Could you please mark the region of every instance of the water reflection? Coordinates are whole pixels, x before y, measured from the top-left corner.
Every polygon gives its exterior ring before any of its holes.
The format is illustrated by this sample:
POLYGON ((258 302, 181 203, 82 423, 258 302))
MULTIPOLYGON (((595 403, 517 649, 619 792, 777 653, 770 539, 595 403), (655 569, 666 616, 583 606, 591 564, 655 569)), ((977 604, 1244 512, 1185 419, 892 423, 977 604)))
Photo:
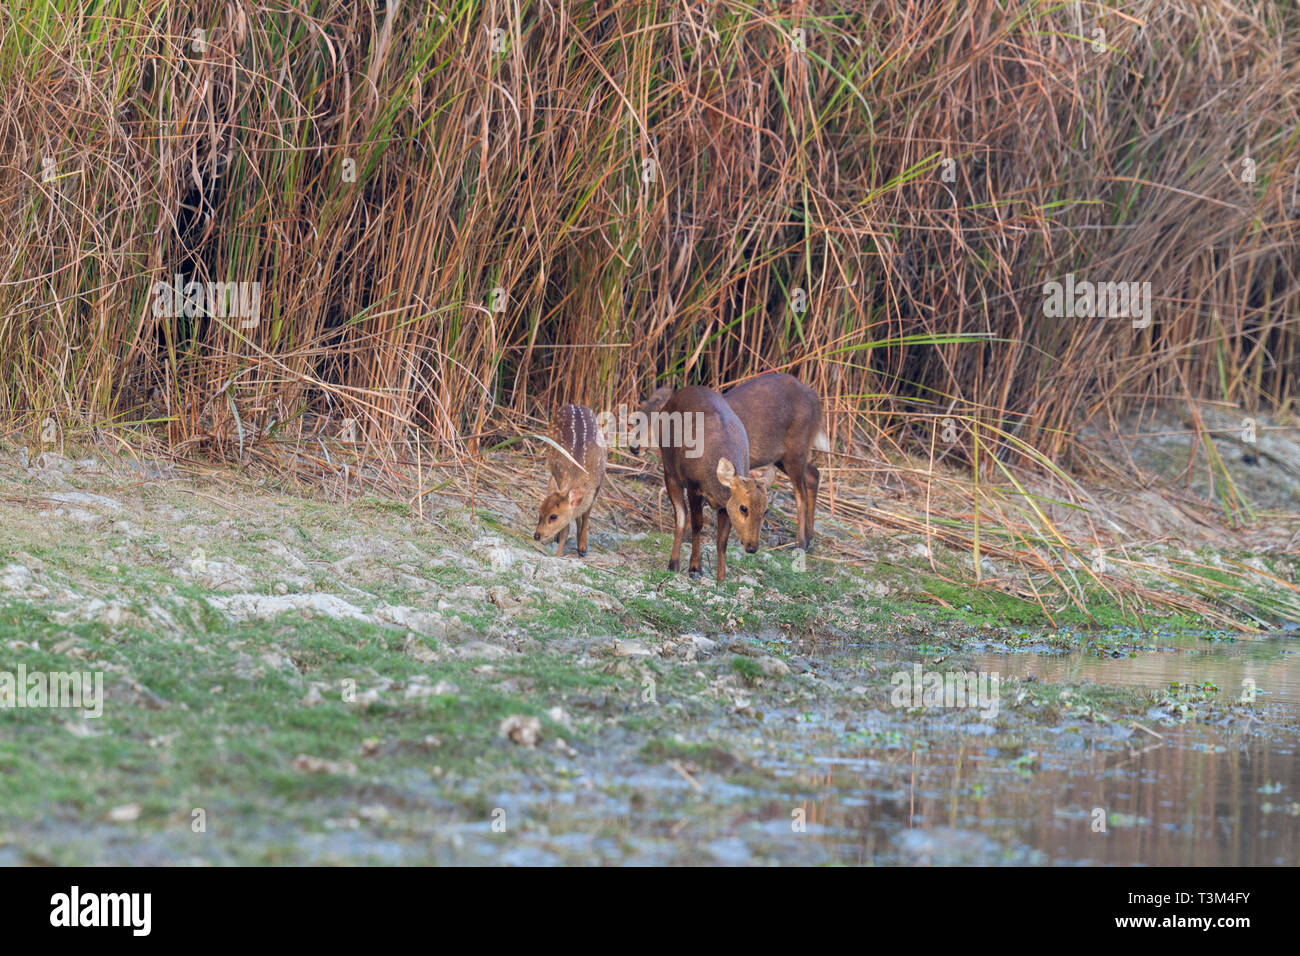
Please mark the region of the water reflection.
POLYGON ((1252 680, 1260 703, 1286 705, 1294 713, 1300 713, 1300 637, 1269 636, 1221 643, 1179 641, 1166 651, 1140 651, 1129 657, 1099 657, 1094 654, 1051 655, 1023 653, 975 654, 976 667, 1000 672, 1003 677, 1035 675, 1045 680, 1078 682, 1085 680, 1117 686, 1165 688, 1173 681, 1199 684, 1209 680, 1217 686, 1221 696, 1238 697, 1252 680))
POLYGON ((1268 734, 1247 736, 1200 727, 1152 728, 1160 737, 1145 733, 1095 746, 1063 726, 1056 743, 1036 753, 1034 763, 1018 770, 978 737, 949 750, 921 752, 866 748, 823 757, 812 775, 804 768, 783 768, 825 796, 802 807, 845 863, 991 864, 996 863, 1191 865, 1294 865, 1300 862, 1300 756, 1294 731, 1300 710, 1300 661, 1294 639, 1267 638, 1233 643, 1192 645, 1173 652, 1141 652, 1129 658, 1106 659, 1081 655, 978 654, 977 667, 1002 674, 1165 689, 1171 681, 1216 683, 1222 694, 1238 696, 1247 677, 1255 681, 1268 734))

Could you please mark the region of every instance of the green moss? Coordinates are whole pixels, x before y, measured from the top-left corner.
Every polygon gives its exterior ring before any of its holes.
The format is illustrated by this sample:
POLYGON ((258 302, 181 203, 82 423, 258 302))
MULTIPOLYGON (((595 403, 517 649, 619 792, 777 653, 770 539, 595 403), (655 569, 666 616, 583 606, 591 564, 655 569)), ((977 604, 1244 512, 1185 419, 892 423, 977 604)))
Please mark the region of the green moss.
POLYGON ((759 664, 752 658, 738 655, 732 658, 730 664, 731 670, 752 686, 762 675, 762 670, 759 664))

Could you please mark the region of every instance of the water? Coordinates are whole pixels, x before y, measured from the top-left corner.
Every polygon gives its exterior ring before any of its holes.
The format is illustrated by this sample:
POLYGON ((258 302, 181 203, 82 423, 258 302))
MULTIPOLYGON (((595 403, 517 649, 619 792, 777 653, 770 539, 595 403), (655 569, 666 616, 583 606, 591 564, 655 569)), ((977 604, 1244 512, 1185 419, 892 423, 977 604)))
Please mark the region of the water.
POLYGON ((1164 690, 1173 682, 1216 685, 1223 699, 1237 699, 1253 679, 1260 722, 1252 722, 1253 733, 1191 725, 1168 728, 1152 720, 1119 727, 1114 738, 1088 739, 1095 730, 1068 718, 1048 732, 1055 741, 1024 756, 1019 765, 978 737, 959 738, 951 747, 916 751, 878 746, 821 755, 812 774, 805 768, 778 768, 778 772, 805 779, 810 791, 825 795, 805 804, 805 812, 844 863, 1006 863, 1157 865, 1294 865, 1300 861, 1300 755, 1295 732, 1300 711, 1300 639, 1272 636, 1228 642, 1180 641, 1173 650, 1142 650, 1124 658, 990 651, 974 655, 977 669, 1002 675, 1164 690))
POLYGON ((1032 675, 1048 681, 1067 680, 1073 682, 1090 680, 1096 683, 1130 687, 1167 688, 1173 680, 1194 685, 1209 681, 1218 686, 1221 698, 1239 698, 1251 680, 1262 706, 1277 705, 1293 715, 1300 714, 1300 635, 1271 635, 1225 642, 1181 640, 1167 650, 1142 650, 1128 657, 1101 657, 1081 652, 1067 655, 1022 653, 987 653, 974 655, 979 669, 999 672, 1004 676, 1024 677, 1032 675))

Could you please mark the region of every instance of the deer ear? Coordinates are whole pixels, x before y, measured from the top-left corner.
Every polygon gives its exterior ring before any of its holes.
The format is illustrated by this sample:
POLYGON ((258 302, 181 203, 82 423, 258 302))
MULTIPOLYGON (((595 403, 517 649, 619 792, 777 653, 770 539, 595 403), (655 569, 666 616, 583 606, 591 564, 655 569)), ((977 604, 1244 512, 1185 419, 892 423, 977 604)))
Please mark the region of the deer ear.
POLYGON ((569 491, 568 497, 571 507, 577 507, 582 500, 583 494, 581 487, 575 487, 569 491))
POLYGON ((556 493, 559 489, 555 477, 552 475, 548 480, 547 488, 548 490, 548 495, 556 493))
POLYGON ((721 457, 718 462, 716 471, 717 479, 725 486, 730 486, 736 475, 735 468, 732 462, 725 457, 721 457))
POLYGON ((647 413, 652 413, 661 410, 667 403, 672 396, 673 390, 669 387, 665 386, 661 386, 653 392, 643 405, 642 410, 647 413))
POLYGON ((772 465, 768 465, 763 467, 751 470, 748 477, 756 481, 766 490, 770 490, 776 476, 776 468, 772 465))

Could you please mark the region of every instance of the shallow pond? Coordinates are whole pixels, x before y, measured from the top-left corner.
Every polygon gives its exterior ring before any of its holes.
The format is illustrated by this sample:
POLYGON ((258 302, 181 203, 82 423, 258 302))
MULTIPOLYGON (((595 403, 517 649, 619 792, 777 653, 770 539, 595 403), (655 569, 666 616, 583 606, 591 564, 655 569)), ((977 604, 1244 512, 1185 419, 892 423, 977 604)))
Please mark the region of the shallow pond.
POLYGON ((975 669, 1007 677, 1165 689, 1173 682, 1211 687, 1209 693, 1236 698, 1253 685, 1261 719, 1247 735, 1238 730, 1123 722, 1114 739, 1099 743, 1086 738, 1077 722, 1068 720, 1047 731, 1052 741, 1008 762, 970 723, 954 744, 920 751, 871 745, 816 755, 811 774, 807 765, 772 768, 825 794, 804 806, 807 817, 841 861, 868 863, 997 863, 1190 865, 1293 865, 1300 861, 1300 760, 1295 729, 1300 710, 1300 636, 1278 635, 1229 642, 1161 641, 1163 649, 1139 650, 1120 657, 984 649, 973 654, 975 669))

